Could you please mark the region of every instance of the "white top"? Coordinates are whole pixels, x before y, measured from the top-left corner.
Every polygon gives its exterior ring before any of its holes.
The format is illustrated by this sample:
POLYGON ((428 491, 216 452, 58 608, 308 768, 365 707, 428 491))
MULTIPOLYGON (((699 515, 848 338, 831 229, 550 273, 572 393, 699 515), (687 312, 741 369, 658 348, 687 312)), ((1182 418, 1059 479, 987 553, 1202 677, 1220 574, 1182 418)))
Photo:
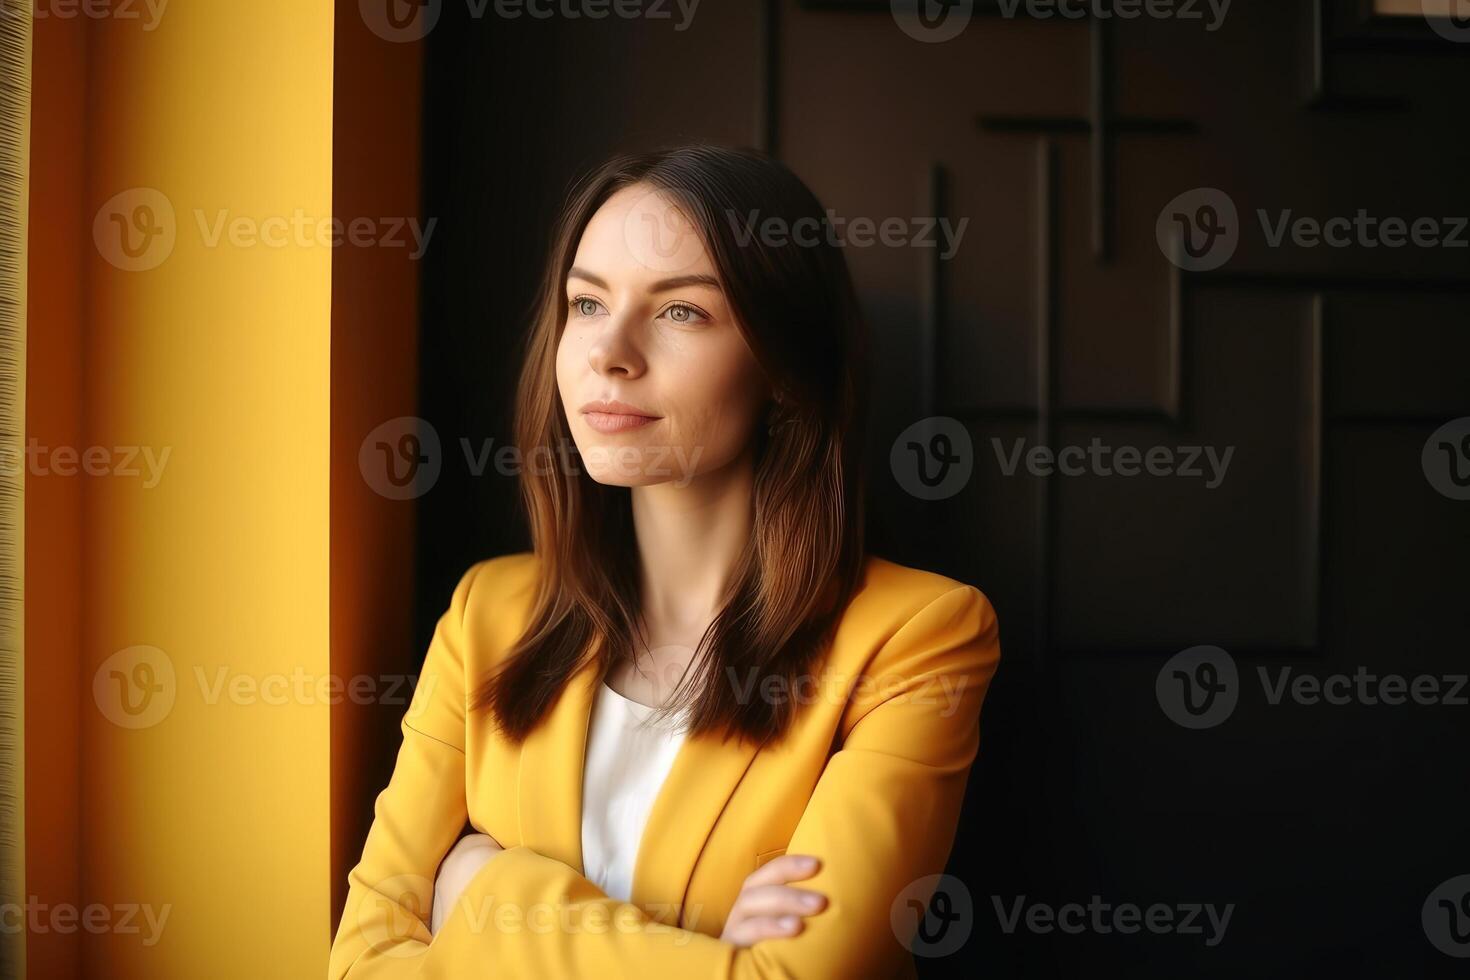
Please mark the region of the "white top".
POLYGON ((590 716, 582 793, 581 842, 585 877, 610 896, 623 901, 630 899, 634 866, 643 830, 658 793, 686 736, 677 716, 656 727, 650 719, 656 709, 624 697, 603 682, 590 716))

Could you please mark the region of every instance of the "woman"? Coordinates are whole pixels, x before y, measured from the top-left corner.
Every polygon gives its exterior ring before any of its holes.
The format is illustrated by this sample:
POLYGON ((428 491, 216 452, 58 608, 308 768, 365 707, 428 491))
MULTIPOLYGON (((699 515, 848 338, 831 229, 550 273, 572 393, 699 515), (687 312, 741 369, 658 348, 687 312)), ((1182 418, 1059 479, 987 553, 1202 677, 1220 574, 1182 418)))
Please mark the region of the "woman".
POLYGON ((519 387, 515 421, 534 551, 481 561, 465 572, 432 638, 389 786, 381 793, 330 956, 329 977, 912 977, 913 900, 946 865, 978 736, 978 713, 999 656, 995 614, 977 588, 863 553, 860 464, 863 344, 859 311, 841 252, 822 234, 823 207, 787 168, 754 152, 695 146, 612 160, 575 186, 556 233, 519 387), (558 450, 570 434, 578 462, 558 450))

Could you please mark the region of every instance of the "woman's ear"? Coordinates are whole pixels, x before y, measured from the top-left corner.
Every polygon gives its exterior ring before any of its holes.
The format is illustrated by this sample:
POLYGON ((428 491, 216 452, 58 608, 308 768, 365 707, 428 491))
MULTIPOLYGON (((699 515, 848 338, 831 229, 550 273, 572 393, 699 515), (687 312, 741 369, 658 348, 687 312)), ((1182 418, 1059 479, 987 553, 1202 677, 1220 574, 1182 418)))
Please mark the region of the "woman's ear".
POLYGON ((773 420, 779 416, 784 408, 785 402, 782 391, 773 384, 768 392, 766 417, 768 422, 773 420))
POLYGON ((768 434, 774 433, 778 427, 795 421, 795 416, 791 409, 791 402, 778 391, 772 397, 766 416, 768 434))

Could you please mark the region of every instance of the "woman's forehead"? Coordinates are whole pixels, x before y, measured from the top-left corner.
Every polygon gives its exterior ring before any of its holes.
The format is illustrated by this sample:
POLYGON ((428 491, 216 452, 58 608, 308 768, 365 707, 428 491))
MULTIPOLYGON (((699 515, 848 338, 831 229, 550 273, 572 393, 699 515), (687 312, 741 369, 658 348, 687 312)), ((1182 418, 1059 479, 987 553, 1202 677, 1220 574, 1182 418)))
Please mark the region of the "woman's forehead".
POLYGON ((716 271, 698 231, 669 195, 644 183, 618 189, 595 213, 584 230, 576 250, 573 265, 596 274, 610 285, 617 284, 635 288, 674 276, 704 275, 715 276, 716 271))

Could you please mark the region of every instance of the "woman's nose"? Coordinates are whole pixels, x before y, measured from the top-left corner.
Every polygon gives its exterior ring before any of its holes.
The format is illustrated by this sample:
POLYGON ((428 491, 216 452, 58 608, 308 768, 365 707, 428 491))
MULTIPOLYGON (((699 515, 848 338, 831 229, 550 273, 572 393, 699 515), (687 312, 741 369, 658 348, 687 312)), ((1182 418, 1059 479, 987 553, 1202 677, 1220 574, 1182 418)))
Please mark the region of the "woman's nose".
POLYGON ((647 367, 639 349, 635 323, 630 316, 610 316, 589 349, 588 356, 589 365, 599 374, 609 376, 636 377, 642 374, 647 367))

